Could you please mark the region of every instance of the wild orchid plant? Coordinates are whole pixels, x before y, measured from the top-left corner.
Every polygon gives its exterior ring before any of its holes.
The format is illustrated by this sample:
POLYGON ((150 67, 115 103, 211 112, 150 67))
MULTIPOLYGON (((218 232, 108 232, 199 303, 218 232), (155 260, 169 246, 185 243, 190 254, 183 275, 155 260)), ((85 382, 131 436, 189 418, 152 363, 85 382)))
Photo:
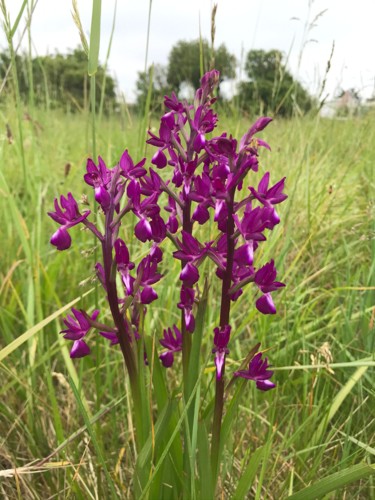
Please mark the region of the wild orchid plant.
MULTIPOLYGON (((96 264, 96 274, 105 292, 111 313, 111 323, 105 324, 98 321, 99 310, 89 313, 74 308, 64 321, 66 328, 60 333, 73 342, 70 354, 72 358, 84 357, 90 353, 87 337, 90 330, 95 329, 113 345, 119 344, 129 376, 134 406, 138 453, 144 447, 151 431, 145 424, 145 406, 141 376, 150 364, 160 363, 147 342, 150 332, 143 332, 143 319, 147 310, 158 298, 155 285, 163 278, 159 270, 163 257, 164 239, 169 238, 176 247, 172 257, 181 261, 180 282, 180 299, 177 306, 181 311, 181 324, 167 325, 159 341, 162 347, 159 358, 165 368, 171 368, 178 353, 182 352, 182 406, 194 397, 201 363, 198 359, 203 344, 209 344, 216 370, 215 396, 208 414, 212 419, 211 446, 211 483, 214 491, 219 471, 222 446, 221 437, 225 392, 238 377, 253 380, 260 391, 267 391, 275 387, 267 360, 259 350, 260 343, 254 348, 226 387, 226 361, 233 332, 230 315, 232 302, 237 301, 249 284, 254 283, 261 293, 254 305, 261 314, 275 314, 276 310, 271 293, 285 286, 276 280, 277 272, 273 261, 254 266, 255 251, 266 241, 266 230, 270 231, 281 221, 274 207, 288 197, 283 193, 285 177, 270 187, 270 173, 266 172, 256 186, 248 186, 248 178, 258 174, 258 154, 261 147, 269 148, 268 143, 254 136, 269 124, 272 118, 264 117, 257 120, 239 142, 227 133, 209 139, 219 119, 212 109, 215 99, 212 94, 219 81, 219 74, 215 69, 204 75, 192 105, 180 101, 174 93, 164 101, 167 112, 162 116, 158 134, 149 131, 148 144, 156 148, 150 164, 157 168, 146 168, 146 158, 135 164, 127 150, 122 155, 118 164, 109 169, 100 156, 97 165, 89 158, 84 181, 93 188, 103 222, 101 226, 89 221, 90 211, 81 212, 72 194, 55 199, 55 211, 48 214, 60 225, 50 241, 59 250, 67 250, 71 245, 70 229, 80 223, 93 233, 101 245, 102 260, 96 264), (204 295, 200 273, 202 263, 209 258, 221 283, 220 312, 213 332, 206 332, 201 320, 197 321, 204 295), (132 261, 127 244, 121 237, 121 227, 125 217, 131 213, 136 216, 134 235, 148 252, 137 265, 132 261), (217 235, 209 241, 199 241, 198 228, 213 220, 217 235)), ((183 453, 187 453, 187 441, 198 416, 189 408, 183 453)), ((184 459, 184 472, 196 473, 184 459)))

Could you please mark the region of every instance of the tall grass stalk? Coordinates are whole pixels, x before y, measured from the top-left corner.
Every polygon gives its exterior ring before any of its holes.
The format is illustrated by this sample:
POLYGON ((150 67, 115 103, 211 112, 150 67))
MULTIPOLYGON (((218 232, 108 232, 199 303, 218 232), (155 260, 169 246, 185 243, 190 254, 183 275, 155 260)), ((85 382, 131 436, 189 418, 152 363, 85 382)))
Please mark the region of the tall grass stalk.
POLYGON ((105 61, 103 67, 104 72, 103 79, 101 87, 101 94, 99 107, 98 120, 99 125, 102 120, 104 102, 105 96, 106 82, 108 63, 111 51, 112 43, 115 30, 116 23, 117 5, 117 0, 115 0, 115 3, 112 24, 111 31, 107 49, 105 61))
POLYGON ((23 174, 23 180, 25 195, 28 191, 28 185, 26 171, 26 164, 24 146, 23 119, 23 113, 19 88, 19 84, 17 70, 15 55, 16 54, 13 42, 13 38, 16 32, 24 10, 27 4, 27 0, 24 0, 22 4, 16 20, 13 26, 11 25, 10 16, 7 10, 5 0, 1 0, 1 9, 3 17, 3 28, 6 36, 11 62, 11 71, 13 82, 13 88, 16 106, 19 138, 18 144, 23 174))

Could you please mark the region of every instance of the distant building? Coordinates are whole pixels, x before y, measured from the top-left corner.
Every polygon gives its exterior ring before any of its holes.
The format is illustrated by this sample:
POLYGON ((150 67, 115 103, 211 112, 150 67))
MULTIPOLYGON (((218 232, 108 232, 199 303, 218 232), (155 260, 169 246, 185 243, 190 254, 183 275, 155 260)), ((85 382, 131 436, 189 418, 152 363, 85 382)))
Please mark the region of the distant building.
POLYGON ((373 97, 366 99, 366 100, 363 105, 363 106, 366 110, 370 110, 371 109, 375 110, 375 94, 373 97))
POLYGON ((357 92, 353 89, 343 91, 334 99, 330 101, 325 102, 320 112, 321 116, 328 118, 340 118, 350 117, 356 115, 360 110, 361 106, 361 102, 360 98, 357 92))

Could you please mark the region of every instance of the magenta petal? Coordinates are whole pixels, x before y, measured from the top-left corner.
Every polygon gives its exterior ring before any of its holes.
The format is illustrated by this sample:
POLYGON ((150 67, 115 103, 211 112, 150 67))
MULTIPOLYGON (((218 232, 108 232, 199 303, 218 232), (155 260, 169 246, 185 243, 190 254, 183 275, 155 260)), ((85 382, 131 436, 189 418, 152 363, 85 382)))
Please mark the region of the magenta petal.
POLYGON ((263 314, 274 314, 276 313, 276 309, 271 296, 269 293, 267 293, 263 295, 256 301, 256 308, 263 314))
POLYGON ((218 350, 216 353, 215 359, 216 371, 216 376, 217 380, 220 380, 222 376, 223 369, 225 361, 226 352, 223 350, 218 350))
POLYGON ((141 190, 139 183, 134 179, 129 182, 127 189, 127 195, 130 200, 136 205, 139 201, 141 190))
POLYGON ((249 131, 249 134, 251 137, 257 133, 265 128, 272 120, 272 118, 268 117, 261 117, 256 120, 256 121, 251 127, 249 131))
POLYGON ((145 242, 151 239, 152 233, 152 229, 150 224, 148 220, 146 219, 141 219, 136 225, 134 229, 135 235, 140 241, 145 242))
POLYGON ((90 349, 86 343, 82 340, 76 340, 74 343, 72 348, 70 352, 70 357, 73 358, 81 358, 89 354, 90 353, 90 349))
POLYGON ((190 312, 185 312, 185 321, 186 329, 189 333, 193 333, 195 329, 195 319, 192 313, 190 312))
POLYGON ((110 205, 110 196, 108 192, 104 187, 105 186, 100 186, 96 188, 95 189, 95 200, 99 203, 101 207, 104 211, 108 209, 110 205))
POLYGON ((257 138, 257 142, 258 146, 264 147, 265 148, 269 150, 270 152, 271 150, 271 148, 267 142, 261 139, 257 138))
POLYGON ((174 356, 173 352, 169 351, 162 353, 159 357, 164 367, 168 368, 172 366, 174 361, 174 356))
POLYGON ((189 262, 184 266, 180 274, 180 279, 184 282, 186 286, 190 287, 194 285, 199 279, 199 273, 198 269, 194 265, 189 262))
POLYGON ((71 244, 71 238, 67 230, 64 226, 62 226, 53 234, 50 240, 51 244, 57 247, 57 249, 61 251, 70 248, 71 244))
POLYGON ((204 134, 201 134, 201 133, 197 135, 194 141, 193 147, 195 152, 200 153, 200 151, 204 148, 205 144, 205 138, 204 134))
POLYGON ((134 165, 133 161, 128 152, 128 150, 125 150, 122 155, 119 163, 122 170, 127 173, 132 169, 134 165))
POLYGON ((208 221, 210 217, 207 207, 202 204, 198 204, 193 214, 192 219, 196 221, 201 225, 202 225, 208 221))
POLYGON ((167 159, 165 155, 161 149, 159 149, 154 155, 151 161, 151 163, 155 165, 156 167, 160 169, 165 167, 167 164, 167 159))
POLYGON ((235 251, 234 257, 236 261, 237 262, 242 265, 252 265, 253 263, 253 256, 254 254, 253 241, 251 240, 237 249, 235 251))
POLYGON ((158 298, 158 296, 154 289, 153 288, 149 286, 145 286, 141 293, 141 303, 146 305, 152 302, 158 298))
POLYGON ((119 340, 117 334, 114 332, 99 332, 100 335, 107 339, 111 341, 111 345, 114 345, 119 343, 119 340))
POLYGON ((269 185, 270 173, 268 172, 266 172, 262 178, 258 185, 258 193, 263 194, 263 195, 267 193, 268 185, 269 185))
POLYGON ((173 112, 169 112, 162 116, 161 121, 171 130, 173 130, 175 123, 174 117, 174 113, 173 112))
POLYGON ((276 387, 276 384, 269 380, 258 380, 256 383, 257 388, 263 391, 267 391, 272 389, 276 387))
POLYGON ((166 225, 167 228, 170 233, 174 234, 177 232, 179 224, 177 219, 174 215, 170 216, 166 225))
POLYGON ((163 253, 159 246, 158 246, 154 244, 151 248, 150 251, 149 255, 151 260, 157 263, 159 263, 162 261, 163 253))

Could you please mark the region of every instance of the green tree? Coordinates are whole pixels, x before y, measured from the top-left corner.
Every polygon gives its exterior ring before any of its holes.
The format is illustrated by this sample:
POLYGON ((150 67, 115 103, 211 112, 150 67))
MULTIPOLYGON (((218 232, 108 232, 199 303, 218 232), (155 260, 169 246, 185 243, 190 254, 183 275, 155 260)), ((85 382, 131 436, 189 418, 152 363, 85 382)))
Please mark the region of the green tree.
POLYGON ((302 114, 312 108, 314 102, 310 95, 303 87, 291 74, 287 69, 283 59, 283 54, 277 50, 263 51, 265 50, 251 50, 247 55, 245 66, 248 81, 240 83, 239 92, 240 105, 242 109, 258 113, 259 112, 266 114, 276 114, 284 116, 290 116, 294 113, 302 114))
POLYGON ((170 86, 178 91, 180 90, 183 83, 192 85, 195 89, 199 88, 201 75, 200 69, 201 47, 203 58, 203 68, 206 73, 210 68, 210 63, 213 58, 216 70, 220 71, 221 79, 231 78, 235 77, 236 60, 234 55, 230 54, 225 45, 220 45, 211 55, 211 50, 208 42, 204 39, 201 44, 199 39, 192 41, 179 41, 172 49, 169 56, 167 75, 167 80, 170 86))
MULTIPOLYGON (((32 67, 36 104, 54 108, 58 107, 69 108, 73 110, 82 110, 86 108, 88 103, 87 96, 88 91, 87 70, 87 57, 84 51, 77 49, 65 55, 57 53, 52 55, 40 56, 32 59, 32 67)), ((20 93, 23 100, 27 103, 29 91, 29 85, 27 69, 27 56, 22 54, 16 56, 16 62, 20 93)), ((104 109, 109 110, 116 106, 116 88, 114 79, 107 73, 104 98, 104 109)), ((104 68, 99 66, 96 79, 97 90, 96 97, 98 107, 101 97, 101 89, 105 74, 104 68)), ((0 79, 4 78, 10 62, 10 56, 6 53, 0 53, 0 79)), ((5 92, 12 92, 9 79, 5 88, 5 92)))

